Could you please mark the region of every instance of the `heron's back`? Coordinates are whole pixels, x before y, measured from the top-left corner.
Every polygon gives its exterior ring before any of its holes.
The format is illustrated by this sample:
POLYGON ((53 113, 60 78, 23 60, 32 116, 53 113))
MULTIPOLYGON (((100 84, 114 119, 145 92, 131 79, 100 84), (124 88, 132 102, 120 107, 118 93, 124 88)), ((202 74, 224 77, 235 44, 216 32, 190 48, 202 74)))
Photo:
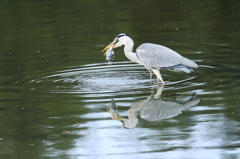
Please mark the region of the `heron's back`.
POLYGON ((142 64, 148 68, 155 69, 170 69, 168 68, 177 69, 183 71, 187 73, 191 72, 193 70, 190 68, 198 68, 198 66, 195 62, 184 57, 179 54, 171 49, 164 46, 150 43, 144 43, 137 48, 136 52, 137 56, 142 63, 142 64))

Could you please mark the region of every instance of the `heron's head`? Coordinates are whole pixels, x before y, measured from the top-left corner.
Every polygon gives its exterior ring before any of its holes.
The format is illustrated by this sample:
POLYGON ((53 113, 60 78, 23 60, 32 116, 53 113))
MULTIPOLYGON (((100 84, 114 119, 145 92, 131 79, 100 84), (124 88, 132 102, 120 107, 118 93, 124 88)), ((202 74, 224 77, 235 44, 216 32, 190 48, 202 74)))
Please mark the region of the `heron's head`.
POLYGON ((102 51, 102 52, 106 50, 112 46, 112 49, 119 47, 123 45, 125 45, 126 41, 130 38, 130 39, 132 38, 128 35, 124 33, 119 34, 108 46, 106 46, 102 51))

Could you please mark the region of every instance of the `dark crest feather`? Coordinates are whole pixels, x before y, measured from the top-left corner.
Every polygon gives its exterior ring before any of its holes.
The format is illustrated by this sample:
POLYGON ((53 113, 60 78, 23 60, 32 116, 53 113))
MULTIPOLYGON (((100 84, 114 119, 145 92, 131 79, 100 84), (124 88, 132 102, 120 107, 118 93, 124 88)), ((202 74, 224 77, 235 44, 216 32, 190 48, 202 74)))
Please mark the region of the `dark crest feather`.
POLYGON ((120 38, 124 36, 127 36, 132 39, 128 34, 121 33, 123 34, 119 34, 116 38, 120 38))

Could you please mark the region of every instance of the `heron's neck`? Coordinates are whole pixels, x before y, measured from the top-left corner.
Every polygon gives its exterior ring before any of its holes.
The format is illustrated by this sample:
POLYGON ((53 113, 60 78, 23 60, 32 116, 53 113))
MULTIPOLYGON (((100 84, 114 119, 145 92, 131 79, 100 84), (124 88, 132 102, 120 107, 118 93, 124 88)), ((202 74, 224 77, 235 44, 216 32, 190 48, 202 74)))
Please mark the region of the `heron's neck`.
POLYGON ((133 53, 133 48, 134 44, 133 40, 129 38, 127 41, 126 39, 126 41, 124 49, 125 56, 130 60, 137 63, 141 64, 141 63, 138 58, 136 54, 137 53, 133 53))

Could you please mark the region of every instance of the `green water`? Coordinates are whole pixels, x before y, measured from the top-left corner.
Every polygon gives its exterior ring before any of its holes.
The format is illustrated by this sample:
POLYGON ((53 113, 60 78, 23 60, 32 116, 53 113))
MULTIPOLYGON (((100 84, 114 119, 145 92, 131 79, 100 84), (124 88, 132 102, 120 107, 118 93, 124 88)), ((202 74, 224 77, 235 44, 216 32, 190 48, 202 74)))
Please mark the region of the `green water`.
POLYGON ((65 158, 69 159, 84 158, 127 158, 202 159, 240 159, 240 105, 239 101, 240 83, 239 53, 240 47, 240 3, 234 0, 226 1, 176 1, 133 1, 94 1, 90 0, 80 1, 75 0, 43 1, 26 1, 2 0, 0 4, 0 104, 0 158, 30 159, 35 158, 65 158), (200 67, 190 74, 166 71, 162 75, 167 84, 162 90, 157 89, 156 78, 149 79, 149 73, 144 67, 128 61, 123 52, 123 48, 115 49, 115 58, 111 67, 107 64, 101 50, 120 33, 127 33, 134 39, 136 47, 143 43, 148 42, 164 45, 176 51, 182 55, 196 62, 200 67), (108 107, 113 97, 118 108, 108 107), (115 114, 117 120, 111 119, 115 114))

